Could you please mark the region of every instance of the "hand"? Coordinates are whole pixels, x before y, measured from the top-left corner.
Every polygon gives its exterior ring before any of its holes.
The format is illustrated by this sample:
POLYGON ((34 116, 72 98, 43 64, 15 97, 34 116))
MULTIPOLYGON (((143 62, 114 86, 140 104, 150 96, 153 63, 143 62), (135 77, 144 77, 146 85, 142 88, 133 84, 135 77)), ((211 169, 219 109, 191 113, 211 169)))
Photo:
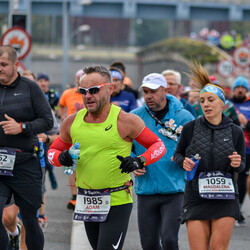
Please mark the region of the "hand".
POLYGON ((8 121, 2 121, 0 122, 0 126, 2 126, 2 130, 3 128, 5 134, 14 135, 21 133, 22 131, 20 124, 16 122, 13 118, 10 117, 6 114, 4 115, 7 120, 8 121))
POLYGON ((185 158, 183 162, 183 169, 187 171, 191 171, 194 167, 195 166, 195 162, 193 162, 190 158, 186 157, 185 158))
POLYGON ((135 170, 139 169, 144 168, 144 165, 142 161, 138 158, 129 156, 125 157, 125 158, 119 155, 117 155, 117 159, 121 161, 121 164, 119 168, 122 169, 121 173, 129 173, 135 170))
POLYGON ((233 154, 228 156, 228 157, 231 161, 230 165, 234 168, 236 168, 240 167, 241 161, 241 155, 238 155, 237 152, 233 152, 233 154))
POLYGON ((37 135, 39 140, 42 140, 43 143, 45 143, 47 139, 47 135, 44 133, 39 134, 37 135))
POLYGON ((59 163, 63 166, 73 166, 73 160, 68 150, 64 150, 64 151, 60 153, 58 159, 59 163))
POLYGON ((141 169, 138 169, 133 171, 134 176, 137 177, 144 175, 146 172, 145 168, 141 169))

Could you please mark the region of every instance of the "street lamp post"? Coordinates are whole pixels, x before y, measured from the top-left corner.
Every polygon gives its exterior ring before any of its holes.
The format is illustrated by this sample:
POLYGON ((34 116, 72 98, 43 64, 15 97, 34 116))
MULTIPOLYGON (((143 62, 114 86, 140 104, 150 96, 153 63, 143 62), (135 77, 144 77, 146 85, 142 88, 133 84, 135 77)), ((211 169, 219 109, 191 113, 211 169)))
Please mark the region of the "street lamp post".
POLYGON ((62 90, 64 91, 68 82, 68 53, 69 47, 68 30, 68 11, 67 0, 64 0, 63 3, 63 62, 62 60, 63 64, 62 70, 63 68, 62 77, 62 90))
POLYGON ((63 63, 62 70, 63 68, 62 77, 62 89, 65 90, 68 83, 69 63, 69 52, 71 39, 77 34, 81 32, 86 32, 90 30, 90 26, 86 24, 80 26, 74 31, 69 35, 69 29, 68 18, 69 20, 68 11, 67 0, 64 0, 63 5, 63 63))

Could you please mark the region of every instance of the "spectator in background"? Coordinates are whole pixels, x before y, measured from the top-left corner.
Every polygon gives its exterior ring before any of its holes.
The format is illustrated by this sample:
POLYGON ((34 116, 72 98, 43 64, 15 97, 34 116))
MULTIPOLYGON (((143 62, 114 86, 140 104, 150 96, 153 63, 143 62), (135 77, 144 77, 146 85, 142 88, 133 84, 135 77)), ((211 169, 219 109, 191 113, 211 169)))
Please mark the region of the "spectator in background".
POLYGON ((126 75, 126 70, 125 66, 122 62, 118 61, 113 61, 115 62, 111 63, 110 67, 112 67, 119 68, 122 72, 123 79, 123 83, 131 88, 133 88, 133 83, 131 79, 127 76, 126 75))
MULTIPOLYGON (((235 80, 233 86, 233 97, 231 100, 234 104, 236 108, 238 113, 238 117, 240 124, 244 131, 245 140, 246 146, 246 164, 245 171, 239 173, 237 182, 239 187, 239 198, 240 206, 242 206, 245 197, 246 191, 247 179, 250 179, 249 175, 250 161, 250 98, 246 96, 249 89, 248 80, 244 77, 239 76, 235 80)), ((240 226, 245 224, 245 221, 243 217, 235 224, 240 226)))
POLYGON ((192 105, 196 103, 197 102, 199 102, 199 94, 200 90, 190 90, 188 93, 188 102, 192 105))
MULTIPOLYGON (((84 71, 81 69, 76 72, 75 77, 75 85, 77 85, 73 88, 68 89, 63 92, 59 100, 58 111, 62 121, 68 116, 80 110, 84 107, 82 95, 79 90, 80 77, 83 75, 84 71)), ((72 198, 71 199, 67 204, 67 208, 70 209, 74 210, 76 202, 77 190, 77 189, 74 184, 76 176, 74 171, 74 174, 68 176, 70 189, 71 189, 72 198)))
MULTIPOLYGON (((50 132, 50 136, 51 135, 55 136, 59 131, 59 123, 58 125, 55 115, 56 117, 57 111, 57 106, 59 99, 59 94, 54 91, 53 89, 49 89, 50 82, 49 77, 47 74, 43 73, 39 73, 37 77, 38 78, 34 78, 44 93, 46 97, 49 102, 52 112, 54 124, 53 123, 53 128, 50 132)), ((57 183, 55 175, 53 170, 53 166, 48 162, 47 153, 49 142, 49 137, 46 136, 49 134, 44 134, 46 138, 44 140, 48 142, 45 142, 45 159, 46 170, 48 170, 50 180, 52 189, 56 189, 57 187, 57 183)), ((26 78, 29 72, 26 72, 26 78)), ((28 75, 31 76, 32 78, 32 75, 28 75)))
POLYGON ((221 37, 220 40, 220 42, 219 47, 224 50, 230 54, 231 54, 234 48, 235 48, 235 44, 234 37, 228 32, 224 32, 221 37))
POLYGON ((75 75, 75 87, 73 88, 68 89, 63 92, 59 100, 58 108, 58 112, 62 120, 62 122, 65 118, 67 116, 74 113, 79 111, 80 110, 84 107, 82 95, 79 91, 79 80, 83 73, 83 70, 81 69, 77 71, 75 75))
POLYGON ((133 88, 133 84, 131 80, 126 74, 126 70, 125 66, 122 62, 118 61, 113 62, 110 66, 111 68, 115 67, 113 68, 119 68, 117 69, 121 70, 122 75, 123 79, 123 85, 122 89, 129 92, 133 93, 136 99, 138 99, 138 91, 134 89, 133 88))
POLYGON ((189 81, 189 85, 191 89, 200 89, 200 86, 196 83, 195 83, 193 79, 190 79, 189 81))
POLYGON ((219 45, 220 41, 220 34, 217 30, 213 29, 209 32, 209 33, 207 37, 207 41, 217 46, 219 45))
POLYGON ((22 72, 21 75, 30 79, 31 79, 31 80, 36 82, 36 78, 35 74, 31 71, 30 70, 26 70, 22 72))
POLYGON ((129 112, 134 109, 138 107, 137 106, 136 100, 133 94, 124 90, 123 89, 124 84, 123 83, 122 71, 117 68, 111 67, 109 70, 113 80, 114 89, 111 96, 111 103, 121 107, 124 111, 129 112))
POLYGON ((57 105, 59 101, 59 97, 60 97, 58 93, 53 89, 51 89, 49 88, 50 84, 50 80, 48 75, 44 73, 38 73, 37 78, 37 82, 38 84, 41 88, 45 94, 45 95, 48 100, 51 107, 55 115, 57 114, 57 105))
POLYGON ((195 111, 189 102, 185 99, 179 96, 179 90, 181 86, 181 74, 178 72, 174 70, 166 70, 162 72, 162 74, 165 78, 166 79, 168 84, 167 87, 167 93, 173 95, 182 102, 183 105, 186 110, 187 110, 195 117, 197 116, 195 111))
POLYGON ((224 90, 226 99, 232 99, 233 95, 233 93, 231 87, 227 86, 224 86, 224 90))

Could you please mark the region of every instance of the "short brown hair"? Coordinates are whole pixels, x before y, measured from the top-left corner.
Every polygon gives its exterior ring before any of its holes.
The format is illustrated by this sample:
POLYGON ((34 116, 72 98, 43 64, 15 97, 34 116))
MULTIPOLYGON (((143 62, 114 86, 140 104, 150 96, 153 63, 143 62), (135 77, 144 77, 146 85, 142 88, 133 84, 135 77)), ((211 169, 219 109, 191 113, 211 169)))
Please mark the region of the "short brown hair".
POLYGON ((7 53, 8 57, 8 58, 13 64, 18 60, 17 53, 15 49, 15 48, 12 47, 8 45, 2 45, 4 46, 0 46, 0 56, 1 56, 5 53, 7 53))
POLYGON ((87 75, 93 73, 98 73, 104 77, 106 77, 106 81, 109 82, 111 82, 111 75, 108 69, 103 66, 99 65, 95 65, 95 66, 86 67, 82 70, 85 72, 83 73, 87 75))
POLYGON ((24 76, 31 76, 35 79, 33 80, 36 81, 36 77, 34 73, 33 72, 29 70, 26 70, 22 72, 21 75, 24 76))

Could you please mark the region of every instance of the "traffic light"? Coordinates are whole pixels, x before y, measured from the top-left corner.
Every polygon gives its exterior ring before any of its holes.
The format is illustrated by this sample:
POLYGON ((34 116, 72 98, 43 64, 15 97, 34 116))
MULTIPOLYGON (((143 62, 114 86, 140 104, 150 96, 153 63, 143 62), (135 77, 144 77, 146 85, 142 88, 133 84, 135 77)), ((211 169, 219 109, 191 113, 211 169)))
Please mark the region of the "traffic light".
POLYGON ((20 27, 24 29, 26 29, 26 23, 27 15, 23 14, 13 14, 12 17, 12 27, 20 27))

